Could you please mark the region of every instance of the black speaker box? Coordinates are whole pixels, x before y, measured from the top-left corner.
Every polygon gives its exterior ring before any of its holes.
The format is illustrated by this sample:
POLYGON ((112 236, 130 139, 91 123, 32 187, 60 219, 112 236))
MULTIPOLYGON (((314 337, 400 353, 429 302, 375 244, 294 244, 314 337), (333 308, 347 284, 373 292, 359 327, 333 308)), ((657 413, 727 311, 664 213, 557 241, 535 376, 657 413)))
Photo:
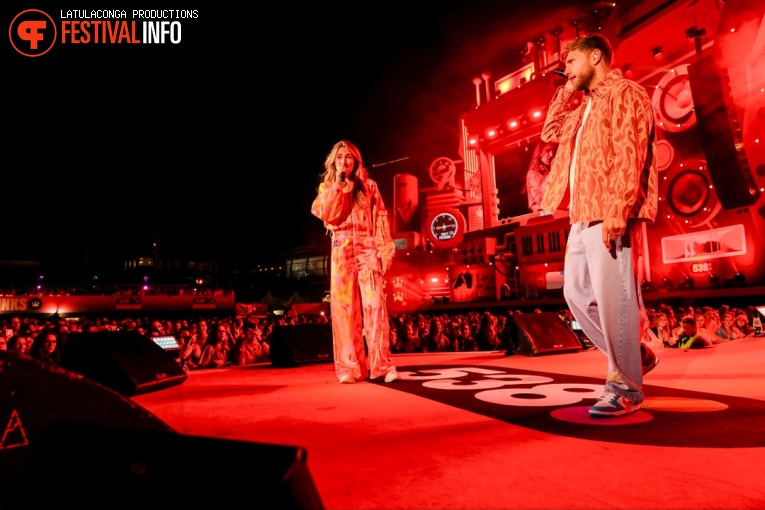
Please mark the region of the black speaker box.
POLYGON ((520 353, 530 356, 581 351, 583 346, 575 332, 554 312, 545 312, 541 313, 514 314, 513 319, 517 327, 518 340, 516 344, 520 353))
POLYGON ((40 488, 40 480, 25 478, 30 451, 41 434, 52 424, 59 421, 76 422, 147 429, 165 432, 173 432, 172 428, 150 412, 126 397, 81 375, 26 355, 0 350, 0 474, 0 487, 15 488, 6 492, 0 505, 4 509, 33 510, 26 492, 37 492, 40 488))
POLYGON ((330 324, 301 324, 293 325, 275 326, 272 332, 269 355, 273 366, 284 367, 292 367, 301 364, 326 363, 334 361, 332 328, 330 324))
POLYGON ((70 334, 65 341, 61 357, 61 366, 89 378, 126 396, 141 394, 177 385, 185 381, 188 375, 170 353, 140 333, 123 331, 109 332, 86 332, 70 334))
POLYGON ((307 466, 307 451, 301 447, 198 437, 159 431, 97 425, 56 422, 42 432, 29 453, 28 479, 36 481, 32 484, 28 508, 59 508, 136 510, 186 508, 265 508, 321 510, 323 505, 307 466))
POLYGON ((726 73, 715 65, 711 57, 706 57, 688 66, 688 77, 692 95, 699 133, 709 172, 720 203, 724 209, 733 209, 753 205, 758 201, 760 194, 743 150, 740 133, 733 125, 737 125, 735 114, 726 99, 731 97, 726 73), (741 146, 741 153, 736 149, 741 146))

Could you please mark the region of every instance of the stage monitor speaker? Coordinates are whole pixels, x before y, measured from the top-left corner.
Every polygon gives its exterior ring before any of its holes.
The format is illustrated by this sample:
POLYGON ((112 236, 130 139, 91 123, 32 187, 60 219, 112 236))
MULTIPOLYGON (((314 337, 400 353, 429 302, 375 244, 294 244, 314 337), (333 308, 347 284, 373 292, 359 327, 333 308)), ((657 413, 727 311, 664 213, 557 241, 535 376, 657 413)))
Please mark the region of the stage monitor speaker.
POLYGON ((300 324, 294 325, 275 326, 272 332, 269 355, 273 366, 282 367, 292 367, 302 364, 334 362, 332 329, 330 324, 300 324))
POLYGON ((141 394, 180 384, 189 377, 172 355, 147 337, 136 332, 121 331, 92 332, 72 333, 67 337, 62 351, 61 366, 89 378, 126 396, 141 394))
POLYGON ((307 451, 301 447, 199 437, 165 432, 98 425, 56 422, 42 432, 29 453, 28 478, 35 481, 30 488, 30 508, 60 508, 137 510, 183 508, 268 508, 311 510, 322 510, 323 504, 307 466, 307 451))
POLYGON ((33 509, 26 495, 28 491, 38 491, 40 480, 24 478, 30 450, 35 444, 39 435, 56 421, 78 422, 155 430, 165 432, 173 432, 172 428, 150 412, 124 396, 79 374, 64 369, 59 366, 11 351, 0 351, 0 464, 1 487, 15 488, 4 492, 0 506, 4 509, 33 509))
POLYGON ((733 209, 756 204, 760 195, 743 149, 740 130, 733 128, 738 124, 735 118, 735 111, 726 99, 731 97, 726 72, 716 66, 711 57, 706 57, 688 66, 688 77, 692 95, 699 133, 709 172, 720 203, 724 209, 733 209))
POLYGON ((530 356, 581 351, 583 347, 576 333, 554 312, 545 312, 541 313, 514 314, 513 319, 517 327, 518 340, 516 344, 520 353, 530 356))

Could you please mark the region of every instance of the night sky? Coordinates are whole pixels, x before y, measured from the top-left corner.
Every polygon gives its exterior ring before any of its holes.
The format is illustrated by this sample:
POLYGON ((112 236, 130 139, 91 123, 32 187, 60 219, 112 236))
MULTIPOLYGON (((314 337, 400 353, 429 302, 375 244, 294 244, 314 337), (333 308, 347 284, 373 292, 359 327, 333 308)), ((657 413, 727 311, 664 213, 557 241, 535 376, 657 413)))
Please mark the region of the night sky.
MULTIPOLYGON (((126 254, 152 253, 155 241, 163 253, 249 263, 270 263, 292 248, 328 241, 320 221, 309 213, 326 153, 336 141, 345 137, 358 145, 371 172, 389 202, 395 173, 412 173, 428 187, 427 168, 436 157, 458 158, 458 117, 472 106, 476 98, 472 78, 486 71, 498 77, 515 69, 525 42, 550 28, 551 20, 573 18, 583 0, 534 2, 535 14, 524 12, 527 2, 446 0, 436 10, 394 0, 377 4, 341 1, 298 4, 280 2, 260 10, 231 7, 201 8, 197 19, 183 20, 181 44, 151 45, 103 44, 57 45, 47 54, 33 58, 20 56, 7 42, 3 45, 4 108, 3 187, 4 229, 1 260, 31 259, 79 264, 85 259, 124 259, 126 254)), ((3 8, 5 28, 20 11, 30 8, 46 10, 59 25, 61 6, 21 5, 3 8)), ((140 6, 130 2, 121 7, 129 11, 140 6)), ((173 5, 177 9, 193 9, 191 5, 173 5)))

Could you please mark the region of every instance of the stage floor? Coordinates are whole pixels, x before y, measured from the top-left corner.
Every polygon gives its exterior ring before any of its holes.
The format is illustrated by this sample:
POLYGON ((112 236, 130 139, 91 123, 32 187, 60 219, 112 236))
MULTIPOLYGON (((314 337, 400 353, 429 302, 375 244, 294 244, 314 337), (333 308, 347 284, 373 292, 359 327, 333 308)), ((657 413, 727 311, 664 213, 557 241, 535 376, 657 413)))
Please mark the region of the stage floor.
POLYGON ((339 385, 330 363, 277 368, 267 364, 196 371, 182 384, 131 398, 182 435, 301 447, 307 452, 306 464, 325 509, 490 509, 622 508, 639 509, 763 508, 765 498, 765 338, 749 338, 689 352, 664 348, 659 365, 645 379, 646 400, 640 411, 620 418, 591 419, 586 411, 601 392, 606 360, 598 350, 528 356, 506 356, 500 352, 394 355, 403 380, 389 384, 365 381, 352 385, 339 385))

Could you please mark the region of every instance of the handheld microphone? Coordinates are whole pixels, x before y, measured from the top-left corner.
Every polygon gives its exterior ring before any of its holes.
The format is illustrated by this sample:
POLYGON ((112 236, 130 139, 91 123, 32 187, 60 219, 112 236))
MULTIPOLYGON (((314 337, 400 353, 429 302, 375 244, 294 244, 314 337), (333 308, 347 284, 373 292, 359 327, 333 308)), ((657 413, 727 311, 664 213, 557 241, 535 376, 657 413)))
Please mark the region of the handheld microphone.
POLYGON ((566 75, 564 71, 559 69, 556 69, 552 72, 559 76, 566 77, 566 75))
POLYGON ((346 181, 346 174, 345 172, 341 172, 340 175, 340 182, 343 183, 346 181))

